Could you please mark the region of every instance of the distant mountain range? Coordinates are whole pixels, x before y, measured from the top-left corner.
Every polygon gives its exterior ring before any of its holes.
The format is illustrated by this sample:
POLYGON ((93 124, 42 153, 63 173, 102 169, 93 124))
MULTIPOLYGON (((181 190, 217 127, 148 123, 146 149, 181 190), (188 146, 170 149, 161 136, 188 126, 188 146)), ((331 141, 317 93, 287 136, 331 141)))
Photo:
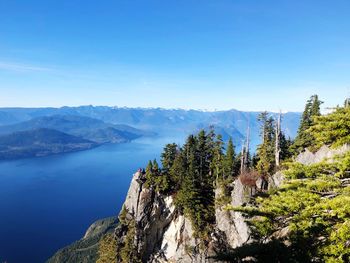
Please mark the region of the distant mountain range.
POLYGON ((29 157, 34 157, 45 156, 54 154, 71 152, 89 149, 97 146, 97 143, 84 139, 51 129, 40 128, 40 129, 31 130, 11 133, 11 134, 0 136, 0 159, 15 159, 29 157))
MULTIPOLYGON (((207 130, 209 126, 213 126, 218 133, 222 134, 225 140, 231 135, 237 148, 241 146, 249 125, 252 150, 260 142, 259 133, 259 124, 257 120, 258 112, 245 112, 236 110, 218 111, 209 112, 196 110, 168 109, 156 108, 124 108, 101 106, 80 106, 78 107, 44 108, 0 108, 0 135, 3 134, 31 129, 45 128, 52 129, 63 132, 98 143, 115 143, 128 141, 141 136, 157 135, 183 136, 195 132, 203 128, 207 130)), ((282 128, 286 135, 294 139, 298 127, 301 113, 289 112, 283 115, 282 128)))

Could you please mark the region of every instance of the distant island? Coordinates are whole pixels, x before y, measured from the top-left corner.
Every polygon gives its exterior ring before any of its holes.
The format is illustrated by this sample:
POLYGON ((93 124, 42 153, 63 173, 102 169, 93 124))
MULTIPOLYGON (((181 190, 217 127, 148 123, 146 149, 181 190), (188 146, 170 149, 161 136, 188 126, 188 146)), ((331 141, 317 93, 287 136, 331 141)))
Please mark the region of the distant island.
POLYGON ((125 143, 142 136, 153 135, 153 133, 144 131, 125 125, 118 125, 106 123, 100 120, 82 116, 68 115, 55 115, 47 116, 37 117, 27 121, 20 122, 10 125, 0 126, 0 160, 17 159, 21 158, 47 156, 49 155, 72 152, 90 149, 106 143, 125 143))
POLYGON ((14 159, 30 157, 40 157, 55 154, 79 151, 89 149, 98 146, 97 143, 84 139, 51 129, 40 128, 33 130, 12 133, 8 135, 0 136, 0 160, 9 159, 14 159))

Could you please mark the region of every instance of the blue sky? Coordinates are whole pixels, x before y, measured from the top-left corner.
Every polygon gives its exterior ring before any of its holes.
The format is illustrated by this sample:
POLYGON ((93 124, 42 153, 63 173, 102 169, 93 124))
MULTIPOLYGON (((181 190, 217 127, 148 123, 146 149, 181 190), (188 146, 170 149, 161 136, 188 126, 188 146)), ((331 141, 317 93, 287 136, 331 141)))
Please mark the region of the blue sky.
POLYGON ((341 103, 350 92, 350 0, 327 1, 313 0, 304 1, 268 0, 203 0, 199 1, 185 0, 104 1, 70 0, 32 1, 0 0, 0 106, 25 106, 106 105, 174 108, 264 110, 302 111, 306 98, 317 92, 325 102, 324 108, 341 103))

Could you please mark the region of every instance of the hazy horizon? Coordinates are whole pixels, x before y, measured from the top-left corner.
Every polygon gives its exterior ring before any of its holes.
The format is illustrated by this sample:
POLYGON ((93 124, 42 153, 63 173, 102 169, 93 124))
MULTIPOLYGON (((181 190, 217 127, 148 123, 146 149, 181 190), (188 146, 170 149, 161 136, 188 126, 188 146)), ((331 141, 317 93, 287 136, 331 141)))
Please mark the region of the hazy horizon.
MULTIPOLYGON (((137 106, 133 107, 123 106, 119 106, 113 105, 115 106, 105 105, 93 105, 89 104, 91 105, 87 105, 67 106, 67 105, 55 107, 50 106, 34 107, 20 107, 14 106, 4 107, 0 107, 0 109, 38 109, 53 108, 58 109, 67 107, 71 108, 86 107, 105 107, 121 109, 133 109, 150 110, 154 109, 167 110, 182 110, 189 111, 212 112, 224 112, 229 111, 250 112, 261 112, 266 110, 242 110, 233 108, 229 109, 215 109, 213 110, 203 109, 187 108, 189 109, 181 108, 175 108, 153 107, 139 107, 137 106)), ((300 113, 303 111, 284 111, 280 110, 282 111, 267 111, 273 113, 277 113, 281 112, 282 114, 287 113, 300 113)))

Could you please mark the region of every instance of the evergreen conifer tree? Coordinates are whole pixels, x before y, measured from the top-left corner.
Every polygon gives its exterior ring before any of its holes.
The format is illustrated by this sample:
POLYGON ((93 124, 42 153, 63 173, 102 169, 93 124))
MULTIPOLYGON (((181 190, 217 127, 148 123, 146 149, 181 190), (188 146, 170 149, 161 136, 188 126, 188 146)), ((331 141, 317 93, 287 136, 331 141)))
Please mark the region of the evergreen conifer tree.
POLYGON ((174 143, 170 144, 168 144, 165 146, 161 155, 161 159, 163 171, 167 173, 171 168, 174 162, 176 156, 177 150, 177 145, 174 143))
POLYGON ((146 181, 145 186, 148 188, 154 185, 154 179, 153 168, 153 164, 151 160, 148 163, 147 167, 146 165, 145 175, 146 181))
POLYGON ((225 178, 230 178, 236 175, 238 171, 237 170, 236 157, 235 150, 232 139, 230 136, 227 146, 226 153, 224 161, 224 170, 225 178))
POLYGON ((305 150, 305 148, 309 147, 313 144, 314 140, 314 138, 306 131, 312 126, 313 122, 313 119, 316 117, 321 115, 320 110, 320 106, 323 102, 319 100, 318 95, 314 95, 310 97, 305 106, 304 112, 303 112, 298 131, 298 133, 292 146, 291 147, 291 151, 297 154, 305 150))
POLYGON ((267 112, 263 112, 257 117, 261 124, 260 133, 262 139, 262 143, 258 146, 257 151, 258 158, 257 167, 258 172, 262 175, 266 176, 271 174, 274 170, 275 159, 274 152, 274 138, 275 134, 274 125, 274 120, 267 112))
POLYGON ((224 172, 223 169, 224 160, 223 159, 223 148, 224 143, 223 142, 222 137, 220 134, 216 136, 216 138, 215 142, 213 146, 212 153, 213 159, 211 163, 211 169, 213 174, 216 181, 217 183, 218 179, 223 179, 224 172))
POLYGON ((314 120, 314 124, 307 131, 315 140, 313 149, 315 150, 324 145, 330 145, 334 147, 338 147, 350 143, 350 107, 337 107, 334 112, 328 114, 323 116, 316 117, 314 120))

